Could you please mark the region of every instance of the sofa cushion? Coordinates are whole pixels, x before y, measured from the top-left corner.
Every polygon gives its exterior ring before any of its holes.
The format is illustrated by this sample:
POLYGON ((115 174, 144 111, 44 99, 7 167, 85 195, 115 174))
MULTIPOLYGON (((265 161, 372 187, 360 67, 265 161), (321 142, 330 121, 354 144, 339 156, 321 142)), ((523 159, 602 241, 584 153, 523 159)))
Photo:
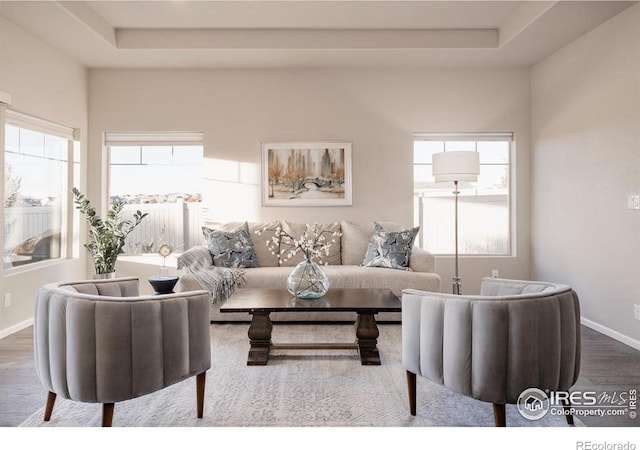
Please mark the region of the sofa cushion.
MULTIPOLYGON (((356 265, 328 265, 322 267, 330 282, 330 290, 334 288, 371 288, 390 289, 400 298, 402 290, 407 288, 431 291, 440 291, 440 277, 434 273, 423 273, 384 268, 375 268, 356 265)), ((292 267, 260 267, 245 271, 246 279, 245 288, 286 288, 287 277, 292 271, 292 267)))
POLYGON ((349 265, 360 265, 365 257, 372 228, 372 224, 363 224, 344 220, 340 222, 342 235, 341 243, 342 251, 342 264, 349 265))
POLYGON ((286 221, 281 221, 282 230, 282 234, 280 237, 280 252, 279 265, 285 267, 292 267, 304 260, 304 254, 300 251, 295 251, 296 248, 293 243, 292 239, 298 240, 304 233, 306 229, 306 224, 286 221))
POLYGON ((366 255, 362 264, 367 267, 382 267, 396 269, 409 270, 410 258, 414 240, 419 230, 419 227, 398 231, 390 231, 378 223, 375 223, 370 237, 366 255))
POLYGON ((213 262, 215 266, 231 268, 253 268, 258 266, 258 259, 255 252, 255 248, 249 232, 248 224, 245 222, 242 226, 237 229, 232 231, 212 230, 205 227, 201 227, 206 237, 209 250, 213 258, 213 262))
POLYGON ((315 232, 323 238, 328 245, 327 251, 318 263, 330 265, 341 265, 342 263, 341 252, 342 254, 341 245, 341 226, 339 222, 333 222, 331 223, 317 223, 307 224, 308 233, 313 234, 313 227, 317 227, 315 232))
POLYGON ((296 240, 300 239, 305 234, 311 238, 316 233, 323 238, 325 242, 330 244, 327 249, 328 253, 323 254, 321 258, 316 258, 315 261, 320 264, 337 265, 342 264, 341 251, 341 227, 339 222, 327 223, 313 223, 307 224, 284 221, 281 223, 283 232, 287 235, 281 236, 280 247, 281 260, 280 265, 284 267, 292 267, 298 264, 304 259, 304 255, 302 251, 295 252, 295 247, 289 236, 296 240), (293 256, 288 256, 294 254, 293 256))
POLYGON ((273 247, 267 246, 267 242, 273 243, 273 239, 277 236, 278 229, 280 228, 280 222, 276 220, 267 223, 249 222, 249 230, 255 247, 255 251, 258 258, 258 267, 276 267, 279 265, 278 260, 279 243, 273 247))

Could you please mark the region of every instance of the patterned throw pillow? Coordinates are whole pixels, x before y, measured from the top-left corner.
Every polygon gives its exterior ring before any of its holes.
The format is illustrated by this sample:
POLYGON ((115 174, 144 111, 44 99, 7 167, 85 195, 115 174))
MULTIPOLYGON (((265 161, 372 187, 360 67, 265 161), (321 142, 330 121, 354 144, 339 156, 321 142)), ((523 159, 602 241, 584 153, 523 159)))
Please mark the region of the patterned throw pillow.
POLYGON ((419 230, 419 227, 400 231, 387 231, 382 225, 375 223, 374 228, 370 237, 367 252, 362 265, 368 267, 379 267, 408 270, 414 240, 419 230))
POLYGON ((203 232, 207 240, 207 244, 215 266, 231 268, 252 268, 258 266, 258 260, 255 251, 254 245, 249 232, 248 224, 246 223, 239 228, 233 231, 213 230, 203 227, 203 232))

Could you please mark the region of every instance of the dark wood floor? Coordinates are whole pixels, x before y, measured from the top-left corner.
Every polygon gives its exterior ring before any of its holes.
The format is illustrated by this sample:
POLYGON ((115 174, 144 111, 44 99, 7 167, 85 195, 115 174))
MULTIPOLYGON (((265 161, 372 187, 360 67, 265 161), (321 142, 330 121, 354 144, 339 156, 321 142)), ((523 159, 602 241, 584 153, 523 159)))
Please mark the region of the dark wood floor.
MULTIPOLYGON (((34 367, 33 352, 32 328, 28 328, 3 339, 0 339, 0 426, 9 427, 18 425, 44 405, 46 392, 37 378, 34 367)), ((581 374, 577 384, 572 390, 594 390, 600 392, 619 392, 634 389, 640 391, 640 352, 632 348, 583 326, 581 374)), ((580 417, 588 427, 619 427, 640 426, 640 417, 633 420, 627 416, 621 417, 580 417)))

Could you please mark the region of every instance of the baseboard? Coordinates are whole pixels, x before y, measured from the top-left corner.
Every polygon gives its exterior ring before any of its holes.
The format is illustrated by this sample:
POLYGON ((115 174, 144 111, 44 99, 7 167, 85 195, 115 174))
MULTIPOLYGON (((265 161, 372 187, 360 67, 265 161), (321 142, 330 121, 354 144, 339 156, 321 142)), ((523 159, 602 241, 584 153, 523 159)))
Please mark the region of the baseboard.
POLYGON ((20 331, 33 325, 34 321, 33 318, 32 318, 22 322, 5 329, 1 330, 0 331, 0 339, 4 338, 15 333, 20 331))
POLYGON ((627 345, 637 350, 640 350, 640 341, 637 340, 618 332, 598 323, 585 318, 581 316, 581 323, 585 326, 599 332, 603 334, 627 345))

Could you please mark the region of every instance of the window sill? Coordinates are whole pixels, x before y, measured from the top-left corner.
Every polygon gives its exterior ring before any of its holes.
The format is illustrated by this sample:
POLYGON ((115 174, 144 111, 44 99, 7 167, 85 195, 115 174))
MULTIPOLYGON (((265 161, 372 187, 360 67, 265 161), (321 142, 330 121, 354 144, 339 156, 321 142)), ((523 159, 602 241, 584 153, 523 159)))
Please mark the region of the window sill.
POLYGON ((118 256, 118 261, 129 263, 137 264, 141 264, 161 267, 163 266, 171 268, 177 268, 177 259, 181 254, 173 254, 169 255, 166 259, 159 255, 154 253, 148 253, 150 254, 122 255, 118 256))
MULTIPOLYGON (((516 258, 516 254, 459 254, 458 257, 461 258, 489 258, 493 259, 504 258, 516 258)), ((438 254, 434 253, 433 256, 439 258, 455 258, 455 254, 438 254)))
POLYGON ((77 258, 56 258, 54 259, 47 260, 21 265, 16 267, 4 268, 2 271, 2 276, 11 276, 48 268, 52 267, 72 261, 77 261, 77 258))

